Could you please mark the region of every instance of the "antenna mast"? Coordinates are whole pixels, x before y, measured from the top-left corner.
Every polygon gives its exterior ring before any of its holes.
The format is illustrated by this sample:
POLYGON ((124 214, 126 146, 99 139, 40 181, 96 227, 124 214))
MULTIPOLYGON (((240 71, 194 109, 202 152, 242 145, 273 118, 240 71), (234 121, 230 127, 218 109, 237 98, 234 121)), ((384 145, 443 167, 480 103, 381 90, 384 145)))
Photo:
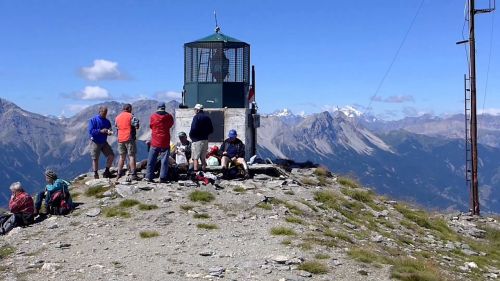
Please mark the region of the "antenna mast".
POLYGON ((476 98, 477 94, 476 85, 476 62, 475 55, 476 51, 475 44, 475 16, 476 14, 492 12, 495 8, 495 0, 489 0, 489 9, 475 9, 475 0, 468 0, 469 35, 469 39, 456 44, 469 43, 469 58, 470 62, 469 69, 469 79, 465 78, 466 82, 469 80, 469 85, 470 89, 466 89, 466 96, 465 101, 467 105, 467 91, 470 91, 470 120, 468 120, 468 109, 466 104, 465 110, 466 124, 466 146, 467 154, 470 152, 470 159, 468 154, 465 161, 471 161, 471 170, 469 170, 469 165, 466 165, 466 180, 469 181, 469 173, 471 177, 470 186, 471 197, 470 200, 470 210, 472 215, 480 215, 480 211, 478 185, 478 170, 477 127, 477 105, 476 98), (467 127, 467 121, 470 121, 470 136, 467 127), (468 150, 469 139, 470 138, 470 151, 468 150))
POLYGON ((220 32, 220 28, 218 24, 216 12, 216 10, 214 10, 215 26, 215 32, 218 33, 220 32))

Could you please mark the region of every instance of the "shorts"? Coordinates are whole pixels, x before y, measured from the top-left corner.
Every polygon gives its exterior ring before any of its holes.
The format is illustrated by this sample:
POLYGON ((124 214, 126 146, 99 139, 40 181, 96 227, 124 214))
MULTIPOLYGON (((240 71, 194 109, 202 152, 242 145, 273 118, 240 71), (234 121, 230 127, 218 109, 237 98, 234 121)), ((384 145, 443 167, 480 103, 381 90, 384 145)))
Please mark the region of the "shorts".
POLYGON ((191 147, 192 153, 191 158, 192 160, 205 159, 208 152, 208 140, 200 140, 202 141, 193 142, 191 147))
POLYGON ((90 150, 91 158, 94 160, 98 159, 101 151, 107 157, 111 155, 114 155, 113 151, 109 144, 106 142, 102 144, 98 144, 92 141, 90 143, 90 150))
POLYGON ((120 143, 119 141, 118 145, 118 149, 119 155, 123 155, 127 154, 130 156, 135 156, 136 154, 137 149, 136 146, 136 142, 135 140, 131 140, 129 141, 120 143))

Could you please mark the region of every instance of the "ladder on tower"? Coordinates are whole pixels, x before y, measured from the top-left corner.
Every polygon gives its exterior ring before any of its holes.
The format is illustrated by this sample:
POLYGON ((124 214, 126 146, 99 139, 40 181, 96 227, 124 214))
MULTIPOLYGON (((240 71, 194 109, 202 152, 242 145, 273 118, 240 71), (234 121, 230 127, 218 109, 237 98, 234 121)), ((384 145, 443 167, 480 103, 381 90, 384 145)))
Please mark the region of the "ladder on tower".
MULTIPOLYGON (((472 158, 471 150, 472 148, 471 131, 470 127, 471 123, 471 102, 470 79, 464 74, 464 84, 465 112, 465 163, 466 161, 465 170, 465 177, 466 187, 469 191, 470 195, 472 194, 472 158)), ((470 196, 471 202, 472 200, 472 196, 470 196)))

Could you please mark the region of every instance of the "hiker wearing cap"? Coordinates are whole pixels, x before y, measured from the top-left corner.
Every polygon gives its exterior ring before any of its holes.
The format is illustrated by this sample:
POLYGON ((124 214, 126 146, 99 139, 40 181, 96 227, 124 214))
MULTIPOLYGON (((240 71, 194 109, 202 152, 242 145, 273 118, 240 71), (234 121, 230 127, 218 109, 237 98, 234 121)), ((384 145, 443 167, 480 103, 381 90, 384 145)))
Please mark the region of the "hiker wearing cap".
POLYGON ((248 166, 245 160, 245 147, 242 141, 237 137, 237 131, 233 129, 228 132, 228 137, 222 144, 219 150, 219 155, 222 156, 221 160, 222 170, 224 176, 226 178, 228 169, 230 163, 233 165, 242 165, 244 169, 245 173, 245 178, 249 178, 248 166))
POLYGON ((192 121, 189 136, 192 142, 192 154, 191 158, 193 161, 193 168, 195 173, 197 173, 199 169, 198 159, 200 159, 203 171, 205 170, 207 165, 206 160, 206 155, 208 151, 208 136, 213 133, 213 127, 212 122, 209 116, 205 115, 203 111, 203 105, 197 103, 194 108, 196 113, 192 121))
POLYGON ((172 153, 175 159, 175 162, 177 166, 180 170, 184 170, 187 171, 189 167, 189 161, 191 158, 191 142, 188 140, 187 135, 185 132, 179 132, 178 135, 179 140, 175 145, 173 150, 172 153))
POLYGON ((168 175, 170 147, 170 130, 174 123, 172 115, 167 112, 165 103, 161 102, 158 106, 156 112, 152 114, 150 118, 151 138, 150 150, 148 154, 147 169, 145 180, 151 182, 153 181, 154 167, 159 154, 161 154, 160 182, 168 182, 168 175))
POLYGON ((45 179, 47 184, 44 191, 38 193, 36 197, 35 204, 35 209, 34 214, 37 215, 39 214, 42 206, 42 202, 44 202, 46 212, 49 214, 61 214, 59 210, 61 206, 61 199, 69 206, 64 206, 69 210, 64 210, 68 212, 73 209, 73 205, 69 191, 69 183, 63 179, 59 179, 57 175, 54 171, 50 170, 45 170, 45 179))
POLYGON ((0 215, 0 235, 6 234, 15 227, 20 226, 26 226, 34 222, 34 214, 33 216, 34 209, 33 200, 31 196, 25 192, 20 182, 15 182, 11 184, 10 189, 12 194, 11 195, 9 203, 9 209, 12 214, 0 215))
POLYGON ((104 178, 111 178, 111 173, 109 169, 113 162, 114 158, 114 154, 112 149, 107 141, 107 136, 113 134, 110 121, 106 118, 108 109, 104 106, 99 106, 99 114, 89 120, 88 125, 88 130, 91 142, 90 143, 90 152, 92 160, 92 168, 94 172, 94 178, 97 179, 99 178, 98 171, 99 158, 101 151, 107 159, 105 171, 103 173, 104 178))
POLYGON ((120 157, 118 163, 118 174, 117 178, 123 177, 122 170, 123 166, 125 162, 126 155, 128 154, 129 160, 129 165, 128 172, 129 176, 127 178, 128 181, 133 180, 138 180, 136 172, 136 132, 139 128, 139 121, 132 113, 132 104, 126 104, 123 106, 123 110, 115 119, 115 127, 117 128, 118 140, 118 149, 120 157))

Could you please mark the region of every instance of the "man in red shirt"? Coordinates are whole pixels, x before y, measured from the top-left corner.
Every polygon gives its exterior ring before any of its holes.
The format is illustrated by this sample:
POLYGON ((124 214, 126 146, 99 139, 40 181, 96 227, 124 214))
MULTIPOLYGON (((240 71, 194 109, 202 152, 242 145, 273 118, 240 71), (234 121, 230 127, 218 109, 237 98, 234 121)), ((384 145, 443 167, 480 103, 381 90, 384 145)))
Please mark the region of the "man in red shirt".
POLYGON ((151 182, 153 181, 153 177, 154 167, 159 154, 162 153, 161 160, 160 179, 160 183, 164 183, 168 182, 168 171, 170 148, 170 130, 174 123, 173 116, 165 111, 166 106, 163 102, 158 105, 156 112, 152 114, 150 118, 151 138, 151 144, 148 156, 147 169, 145 180, 151 182))
POLYGON ((129 165, 127 181, 138 180, 136 172, 136 132, 139 128, 139 121, 132 113, 132 104, 126 104, 123 106, 123 110, 115 119, 115 125, 118 131, 118 149, 120 157, 118 163, 118 178, 122 177, 122 169, 125 162, 126 155, 128 154, 129 158, 129 165))
POLYGON ((34 209, 34 205, 32 197, 24 191, 22 187, 20 182, 16 182, 10 185, 10 189, 12 193, 9 203, 9 208, 12 214, 0 217, 0 234, 6 234, 15 227, 20 226, 25 226, 33 223, 34 215, 33 217, 34 209))

